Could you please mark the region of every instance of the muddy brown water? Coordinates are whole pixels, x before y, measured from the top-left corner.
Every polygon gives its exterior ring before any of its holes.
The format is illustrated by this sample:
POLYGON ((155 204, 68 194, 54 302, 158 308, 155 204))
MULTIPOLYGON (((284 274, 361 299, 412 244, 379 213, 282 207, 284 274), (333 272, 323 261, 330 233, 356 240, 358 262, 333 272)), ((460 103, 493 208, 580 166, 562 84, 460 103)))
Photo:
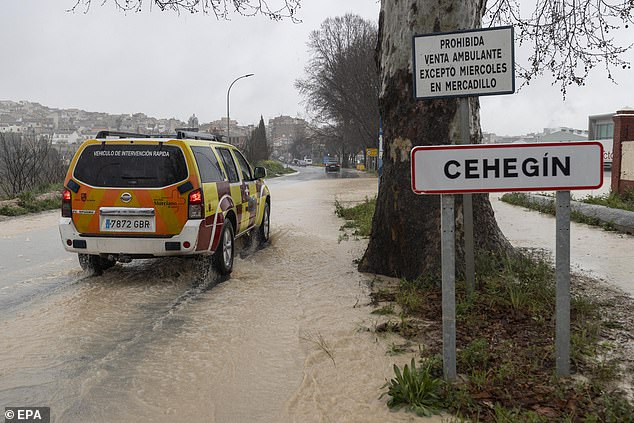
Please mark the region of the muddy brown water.
MULTIPOLYGON (((338 241, 342 222, 334 214, 334 200, 354 202, 376 193, 376 179, 330 178, 315 180, 284 177, 270 183, 273 199, 271 244, 259 251, 245 250, 229 280, 220 283, 213 277, 196 285, 193 263, 176 259, 146 260, 117 266, 100 277, 90 277, 80 270, 76 258, 61 249, 57 228, 58 212, 0 221, 0 406, 50 406, 54 422, 402 422, 420 420, 411 414, 390 412, 379 397, 386 379, 392 377, 392 365, 408 363, 415 352, 390 357, 387 352, 399 338, 372 333, 380 318, 370 314, 367 285, 372 277, 358 273, 353 261, 363 253, 364 241, 338 241)), ((573 224, 573 264, 627 290, 632 280, 631 250, 633 238, 573 224)), ((554 241, 553 219, 499 202, 494 196, 493 203, 502 229, 515 245, 549 249, 554 241)))
MULTIPOLYGON (((353 260, 361 256, 365 243, 356 241, 338 242, 341 221, 333 214, 335 197, 344 202, 361 199, 376 192, 376 179, 338 179, 295 182, 282 181, 270 183, 273 198, 271 244, 261 250, 245 249, 230 279, 220 283, 213 277, 194 285, 195 272, 191 262, 177 259, 145 260, 117 266, 100 277, 90 277, 81 271, 75 261, 56 244, 56 214, 50 213, 28 218, 29 225, 15 225, 15 220, 0 222, 5 251, 24 242, 48 243, 49 261, 29 279, 5 263, 6 284, 0 291, 0 334, 0 406, 50 406, 54 422, 402 422, 418 420, 411 414, 390 412, 379 397, 386 379, 392 376, 392 364, 408 362, 414 353, 393 357, 386 353, 395 339, 368 331, 377 323, 367 305, 370 276, 357 273, 353 260)), ((35 266, 38 260, 23 253, 22 260, 35 266)))

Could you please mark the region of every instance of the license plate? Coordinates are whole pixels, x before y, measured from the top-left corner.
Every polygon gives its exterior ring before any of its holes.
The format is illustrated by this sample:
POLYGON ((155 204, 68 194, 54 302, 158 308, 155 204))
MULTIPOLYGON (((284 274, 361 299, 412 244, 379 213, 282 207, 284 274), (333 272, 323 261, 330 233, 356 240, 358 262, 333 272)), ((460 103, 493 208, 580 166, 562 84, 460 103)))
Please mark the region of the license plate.
POLYGON ((155 232, 155 223, 153 217, 136 217, 132 216, 128 217, 109 217, 101 216, 101 232, 155 232))

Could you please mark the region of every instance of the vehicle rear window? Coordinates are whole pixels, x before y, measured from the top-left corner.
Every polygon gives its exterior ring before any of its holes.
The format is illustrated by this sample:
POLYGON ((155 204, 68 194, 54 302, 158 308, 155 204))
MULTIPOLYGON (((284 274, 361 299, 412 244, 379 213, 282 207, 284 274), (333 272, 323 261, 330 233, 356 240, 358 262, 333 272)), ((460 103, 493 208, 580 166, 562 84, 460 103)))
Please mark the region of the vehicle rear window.
POLYGON ((78 180, 92 186, 103 187, 121 187, 155 188, 166 186, 184 180, 188 177, 187 165, 183 153, 179 147, 159 144, 155 145, 141 144, 108 144, 104 145, 92 145, 85 148, 77 162, 74 171, 74 177, 78 180))

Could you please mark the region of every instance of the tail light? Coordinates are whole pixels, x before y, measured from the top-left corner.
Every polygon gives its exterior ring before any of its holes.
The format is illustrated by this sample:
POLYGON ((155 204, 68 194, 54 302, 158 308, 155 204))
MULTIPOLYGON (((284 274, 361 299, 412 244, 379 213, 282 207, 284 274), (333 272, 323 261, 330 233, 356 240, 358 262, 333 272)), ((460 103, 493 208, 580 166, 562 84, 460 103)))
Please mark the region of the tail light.
POLYGON ((71 192, 69 189, 64 189, 63 193, 62 194, 62 204, 61 211, 62 217, 72 217, 72 208, 71 201, 72 197, 71 192))
POLYGON ((202 190, 198 189, 197 190, 190 192, 188 200, 188 219, 203 219, 204 206, 203 195, 202 190))

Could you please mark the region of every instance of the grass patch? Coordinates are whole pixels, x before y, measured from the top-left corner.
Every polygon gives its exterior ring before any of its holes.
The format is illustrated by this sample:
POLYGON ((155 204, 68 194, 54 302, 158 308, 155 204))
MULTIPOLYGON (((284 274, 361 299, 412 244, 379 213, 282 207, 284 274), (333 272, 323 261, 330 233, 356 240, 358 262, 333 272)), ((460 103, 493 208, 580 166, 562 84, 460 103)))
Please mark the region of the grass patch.
POLYGON ((272 178, 277 177, 281 175, 293 173, 296 172, 291 168, 286 166, 282 163, 278 161, 272 160, 264 160, 258 162, 257 165, 265 168, 267 172, 267 178, 272 178))
MULTIPOLYGON (((0 215, 9 216, 18 216, 23 215, 61 208, 61 196, 55 195, 50 198, 37 199, 40 190, 32 192, 24 192, 19 195, 16 202, 12 204, 6 204, 0 207, 0 215)), ((61 191, 61 184, 50 186, 52 192, 56 193, 61 191)))
POLYGON ((407 338, 419 339, 424 335, 432 340, 420 354, 420 366, 409 365, 407 378, 404 369, 394 369, 396 377, 386 384, 390 407, 402 406, 408 400, 408 409, 418 414, 429 411, 420 408, 419 393, 424 392, 422 405, 431 409, 443 409, 469 421, 513 422, 517 421, 540 422, 565 421, 633 421, 634 407, 624 394, 614 388, 619 375, 619 363, 607 358, 614 346, 601 341, 601 332, 614 324, 610 320, 602 321, 600 304, 589 297, 574 295, 571 304, 571 364, 573 373, 584 375, 583 382, 555 376, 554 334, 555 330, 555 275, 551 264, 539 257, 524 255, 501 259, 485 254, 477 256, 477 291, 468 296, 464 281, 457 281, 456 291, 457 329, 457 369, 462 379, 454 384, 442 381, 441 289, 439 280, 402 281, 393 297, 407 316, 430 322, 424 334, 400 330, 397 324, 394 329, 407 338), (428 378, 438 379, 432 384, 428 378))
POLYGON ((348 229, 352 230, 352 236, 368 237, 371 232, 372 220, 376 204, 376 196, 370 199, 366 197, 365 201, 352 207, 345 207, 337 200, 335 200, 335 212, 337 216, 346 220, 346 222, 340 229, 345 232, 348 229))
POLYGON ((616 193, 612 193, 599 196, 589 196, 579 201, 589 204, 600 205, 612 208, 620 209, 630 211, 634 211, 634 190, 627 190, 624 195, 620 195, 616 193))
MULTIPOLYGON (((556 207, 554 198, 546 203, 540 203, 531 200, 528 194, 519 192, 514 192, 502 195, 501 200, 507 203, 514 205, 521 206, 526 208, 555 216, 556 214, 556 207)), ((604 222, 597 218, 585 215, 575 210, 571 210, 570 219, 575 222, 586 224, 592 226, 597 226, 609 231, 615 230, 614 226, 609 222, 604 222)), ((598 203, 589 203, 593 205, 598 203)))

